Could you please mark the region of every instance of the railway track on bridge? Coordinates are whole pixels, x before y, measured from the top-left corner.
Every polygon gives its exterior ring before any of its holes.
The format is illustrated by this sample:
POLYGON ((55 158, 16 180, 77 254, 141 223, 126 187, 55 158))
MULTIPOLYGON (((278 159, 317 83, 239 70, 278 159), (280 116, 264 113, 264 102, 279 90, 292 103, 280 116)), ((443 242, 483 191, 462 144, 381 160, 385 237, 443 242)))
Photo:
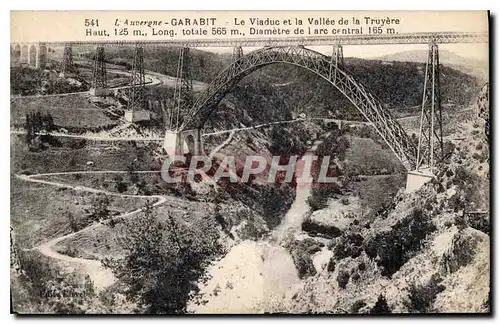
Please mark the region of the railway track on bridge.
POLYGON ((342 45, 372 45, 395 44, 428 44, 432 42, 439 44, 462 43, 487 43, 489 39, 488 33, 480 32, 429 32, 425 33, 407 33, 376 35, 342 35, 338 36, 332 35, 300 37, 265 37, 227 38, 172 40, 157 40, 140 41, 136 40, 126 41, 94 41, 44 42, 42 43, 49 46, 80 45, 97 45, 106 47, 125 46, 134 45, 138 44, 145 47, 158 46, 201 47, 232 47, 236 46, 249 47, 282 46, 296 46, 300 45, 309 46, 341 44, 342 45))

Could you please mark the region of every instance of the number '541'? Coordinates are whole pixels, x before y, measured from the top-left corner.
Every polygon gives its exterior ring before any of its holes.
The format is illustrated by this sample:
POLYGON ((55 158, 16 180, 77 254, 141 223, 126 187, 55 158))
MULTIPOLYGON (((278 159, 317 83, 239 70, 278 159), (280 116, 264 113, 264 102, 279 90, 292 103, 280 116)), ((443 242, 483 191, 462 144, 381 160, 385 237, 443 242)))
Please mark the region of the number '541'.
POLYGON ((99 26, 99 22, 98 19, 85 19, 85 26, 87 27, 91 26, 95 26, 97 27, 99 26))

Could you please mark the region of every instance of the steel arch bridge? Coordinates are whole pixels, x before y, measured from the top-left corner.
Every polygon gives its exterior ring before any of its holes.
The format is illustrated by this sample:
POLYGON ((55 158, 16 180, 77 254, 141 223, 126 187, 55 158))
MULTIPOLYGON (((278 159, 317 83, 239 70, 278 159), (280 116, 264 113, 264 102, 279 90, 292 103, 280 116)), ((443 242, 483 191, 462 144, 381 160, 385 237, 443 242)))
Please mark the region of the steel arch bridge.
POLYGON ((260 68, 271 64, 282 63, 290 64, 304 68, 326 80, 343 94, 363 115, 375 128, 408 171, 415 168, 417 156, 417 147, 400 125, 382 105, 363 85, 333 62, 332 58, 302 46, 276 46, 272 47, 266 47, 249 53, 236 60, 216 77, 213 81, 197 99, 178 130, 200 129, 225 96, 241 79, 260 68))

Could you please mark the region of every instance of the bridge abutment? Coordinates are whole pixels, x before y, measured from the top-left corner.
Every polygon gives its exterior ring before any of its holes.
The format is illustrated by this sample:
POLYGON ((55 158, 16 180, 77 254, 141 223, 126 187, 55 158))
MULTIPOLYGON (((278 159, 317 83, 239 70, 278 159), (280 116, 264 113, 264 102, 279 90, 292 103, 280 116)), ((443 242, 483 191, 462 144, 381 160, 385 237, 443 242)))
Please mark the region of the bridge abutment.
POLYGON ((194 130, 189 130, 177 132, 173 131, 166 131, 164 141, 163 148, 169 156, 181 156, 187 153, 197 156, 204 155, 203 142, 200 129, 192 129, 194 130))
POLYGON ((126 110, 124 116, 125 120, 131 123, 137 122, 140 121, 149 121, 150 119, 150 112, 147 110, 126 110))
POLYGON ((419 170, 411 171, 410 170, 407 174, 407 179, 406 188, 405 192, 410 193, 415 191, 419 189, 425 184, 433 179, 435 176, 429 168, 420 168, 419 170))

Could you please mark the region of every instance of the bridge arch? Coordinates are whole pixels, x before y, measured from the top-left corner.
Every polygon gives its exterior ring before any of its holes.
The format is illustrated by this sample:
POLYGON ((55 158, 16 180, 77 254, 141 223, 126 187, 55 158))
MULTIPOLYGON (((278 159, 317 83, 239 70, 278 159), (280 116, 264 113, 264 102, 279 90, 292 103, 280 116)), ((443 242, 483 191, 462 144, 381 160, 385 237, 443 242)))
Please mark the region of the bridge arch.
POLYGON ((29 45, 28 56, 28 64, 33 65, 35 65, 35 63, 37 59, 37 49, 35 45, 34 44, 30 46, 29 45))
POLYGON ((15 62, 19 62, 21 58, 21 48, 20 44, 14 44, 13 49, 13 55, 15 62))
POLYGON ((371 122, 379 134, 393 151, 397 157, 408 170, 412 170, 416 163, 417 150, 415 145, 400 125, 373 95, 366 90, 364 86, 347 73, 331 62, 330 57, 302 46, 276 46, 274 47, 266 47, 249 53, 239 58, 219 74, 197 99, 180 128, 181 130, 190 129, 200 129, 208 118, 228 92, 243 78, 258 69, 271 64, 281 63, 290 64, 304 68, 324 79, 337 89, 361 112, 367 121, 371 122))
POLYGON ((29 63, 29 46, 25 44, 24 43, 21 47, 21 51, 20 62, 23 63, 29 63))

